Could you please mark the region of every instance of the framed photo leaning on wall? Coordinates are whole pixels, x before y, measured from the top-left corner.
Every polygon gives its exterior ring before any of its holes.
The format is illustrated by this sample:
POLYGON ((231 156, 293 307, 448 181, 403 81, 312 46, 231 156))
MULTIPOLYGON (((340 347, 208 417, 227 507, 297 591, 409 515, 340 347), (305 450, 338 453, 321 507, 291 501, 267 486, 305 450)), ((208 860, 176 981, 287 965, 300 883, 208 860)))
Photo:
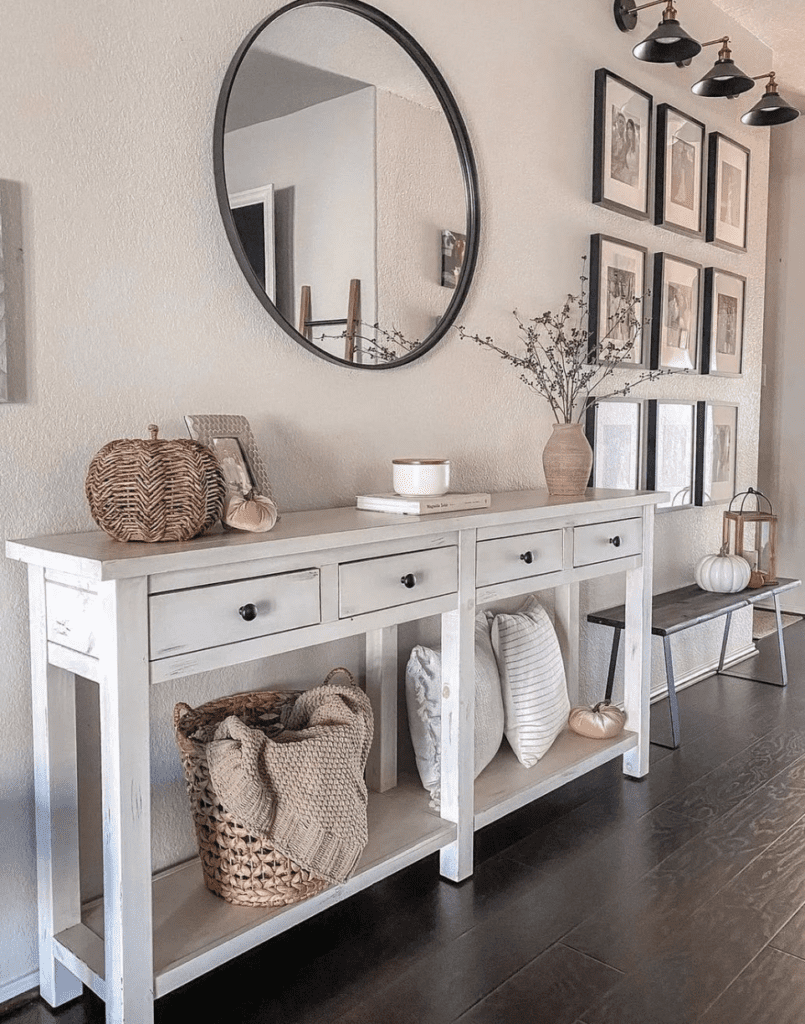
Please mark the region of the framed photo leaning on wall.
POLYGON ((589 405, 586 411, 586 433, 594 453, 593 467, 589 485, 596 488, 640 489, 643 481, 643 411, 644 405, 643 400, 617 397, 598 401, 589 405))
POLYGON ((670 492, 670 500, 657 505, 657 509, 675 509, 693 506, 695 497, 697 403, 693 401, 663 400, 650 399, 647 403, 646 489, 670 492))
POLYGON ((656 253, 654 267, 652 325, 651 368, 698 372, 699 364, 699 329, 701 268, 699 264, 665 253, 656 253))
POLYGON ((729 502, 735 494, 737 439, 738 405, 702 401, 697 404, 697 440, 696 505, 705 505, 729 502))
POLYGON ((739 251, 747 251, 748 202, 750 165, 750 151, 718 132, 711 132, 709 138, 706 240, 728 249, 739 251))
POLYGON ((610 341, 621 348, 632 341, 632 348, 619 363, 624 366, 644 366, 647 352, 644 344, 645 296, 647 251, 644 247, 601 234, 591 235, 588 327, 590 343, 589 357, 592 363, 599 361, 602 341, 610 341))
POLYGON ((650 199, 649 176, 652 136, 653 97, 604 68, 595 72, 593 163, 592 202, 640 219, 648 219, 650 199))
POLYGON ((711 267, 704 269, 702 332, 702 373, 713 375, 736 377, 742 375, 742 367, 746 279, 741 276, 711 267))
POLYGON ((705 156, 705 125, 667 104, 660 104, 657 109, 657 133, 654 223, 691 236, 701 237, 703 233, 703 172, 705 156))

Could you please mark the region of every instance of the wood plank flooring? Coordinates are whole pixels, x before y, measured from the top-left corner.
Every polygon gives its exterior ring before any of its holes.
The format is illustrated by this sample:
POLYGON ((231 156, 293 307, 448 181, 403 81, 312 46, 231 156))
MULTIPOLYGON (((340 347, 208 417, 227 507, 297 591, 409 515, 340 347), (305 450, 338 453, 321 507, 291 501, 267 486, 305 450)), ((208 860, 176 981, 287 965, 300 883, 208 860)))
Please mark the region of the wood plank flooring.
MULTIPOLYGON (((561 1024, 803 1024, 805 1020, 805 622, 785 629, 790 683, 786 690, 731 676, 712 677, 680 693, 682 745, 676 752, 653 746, 651 772, 641 783, 622 778, 618 763, 609 764, 482 831, 476 838, 477 868, 472 878, 457 886, 439 879, 436 856, 392 877, 156 1003, 158 1024, 193 1015, 209 1024, 561 1024)), ((57 1012, 38 1001, 0 1018, 15 1024, 101 1024, 104 1005, 90 994, 57 1012)), ((761 654, 739 667, 769 679, 778 673, 775 636, 760 641, 761 654)), ((654 734, 667 735, 667 704, 651 709, 654 734)))

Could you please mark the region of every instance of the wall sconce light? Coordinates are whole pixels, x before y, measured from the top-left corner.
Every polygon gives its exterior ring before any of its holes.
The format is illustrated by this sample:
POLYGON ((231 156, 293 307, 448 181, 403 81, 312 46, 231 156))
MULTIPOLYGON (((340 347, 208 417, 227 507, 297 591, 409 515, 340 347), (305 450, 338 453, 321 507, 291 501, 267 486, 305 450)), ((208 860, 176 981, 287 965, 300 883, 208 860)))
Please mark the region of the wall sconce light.
POLYGON ((743 123, 752 126, 768 126, 777 125, 792 121, 799 116, 800 112, 785 101, 779 94, 774 71, 765 75, 755 76, 754 80, 769 79, 764 95, 750 110, 740 118, 743 123))
POLYGON ((636 7, 633 0, 614 0, 614 18, 619 29, 624 32, 633 30, 637 23, 637 11, 662 3, 666 4, 662 17, 662 21, 655 30, 648 35, 645 40, 634 47, 632 53, 638 59, 652 63, 676 63, 682 65, 689 61, 701 51, 701 45, 684 31, 677 20, 677 12, 671 0, 654 0, 636 7))
POLYGON ((746 74, 737 67, 732 59, 729 45, 729 36, 702 43, 702 47, 722 43, 715 65, 698 81, 691 88, 695 94, 707 97, 723 97, 732 98, 753 88, 755 80, 746 74))

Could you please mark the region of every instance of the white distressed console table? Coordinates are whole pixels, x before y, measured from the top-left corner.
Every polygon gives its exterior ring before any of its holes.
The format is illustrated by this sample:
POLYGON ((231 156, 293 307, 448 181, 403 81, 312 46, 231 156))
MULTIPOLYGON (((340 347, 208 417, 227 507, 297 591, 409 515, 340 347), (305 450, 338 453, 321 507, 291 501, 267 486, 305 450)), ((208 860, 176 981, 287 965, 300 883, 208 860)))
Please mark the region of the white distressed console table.
POLYGON ((149 1024, 153 1019, 153 1000, 393 872, 439 850, 443 875, 457 882, 472 873, 472 832, 607 761, 623 755, 625 774, 639 779, 648 771, 649 636, 654 508, 661 493, 590 490, 582 500, 551 499, 541 491, 496 494, 489 509, 421 517, 405 517, 346 508, 287 514, 269 534, 220 533, 184 543, 123 544, 99 532, 7 542, 8 557, 28 562, 35 754, 41 995, 54 1007, 78 996, 84 983, 105 1001, 108 1024, 149 1024), (197 859, 151 877, 149 687, 168 680, 359 634, 366 636, 366 684, 377 722, 369 767, 369 842, 353 878, 301 903, 275 911, 233 907, 206 891, 197 859), (477 605, 552 587, 572 702, 578 688, 579 584, 587 579, 625 572, 625 702, 628 730, 610 742, 587 740, 565 731, 535 768, 522 769, 507 744, 473 783, 474 618, 477 605), (431 615, 441 615, 443 655, 441 816, 430 809, 419 780, 396 775, 397 624, 431 615), (75 710, 75 674, 99 683, 105 897, 82 906, 79 882, 75 710))

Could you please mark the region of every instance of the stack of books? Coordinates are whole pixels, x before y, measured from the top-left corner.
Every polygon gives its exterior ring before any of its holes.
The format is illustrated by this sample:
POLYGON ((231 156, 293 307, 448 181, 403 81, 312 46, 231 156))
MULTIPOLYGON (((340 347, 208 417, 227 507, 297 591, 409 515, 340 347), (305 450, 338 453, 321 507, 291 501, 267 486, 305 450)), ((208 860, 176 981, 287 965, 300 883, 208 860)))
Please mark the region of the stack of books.
POLYGON ((357 496, 357 508, 361 510, 384 512, 407 515, 418 515, 486 508, 490 506, 492 496, 488 493, 447 493, 442 495, 420 496, 404 496, 394 493, 357 496))

